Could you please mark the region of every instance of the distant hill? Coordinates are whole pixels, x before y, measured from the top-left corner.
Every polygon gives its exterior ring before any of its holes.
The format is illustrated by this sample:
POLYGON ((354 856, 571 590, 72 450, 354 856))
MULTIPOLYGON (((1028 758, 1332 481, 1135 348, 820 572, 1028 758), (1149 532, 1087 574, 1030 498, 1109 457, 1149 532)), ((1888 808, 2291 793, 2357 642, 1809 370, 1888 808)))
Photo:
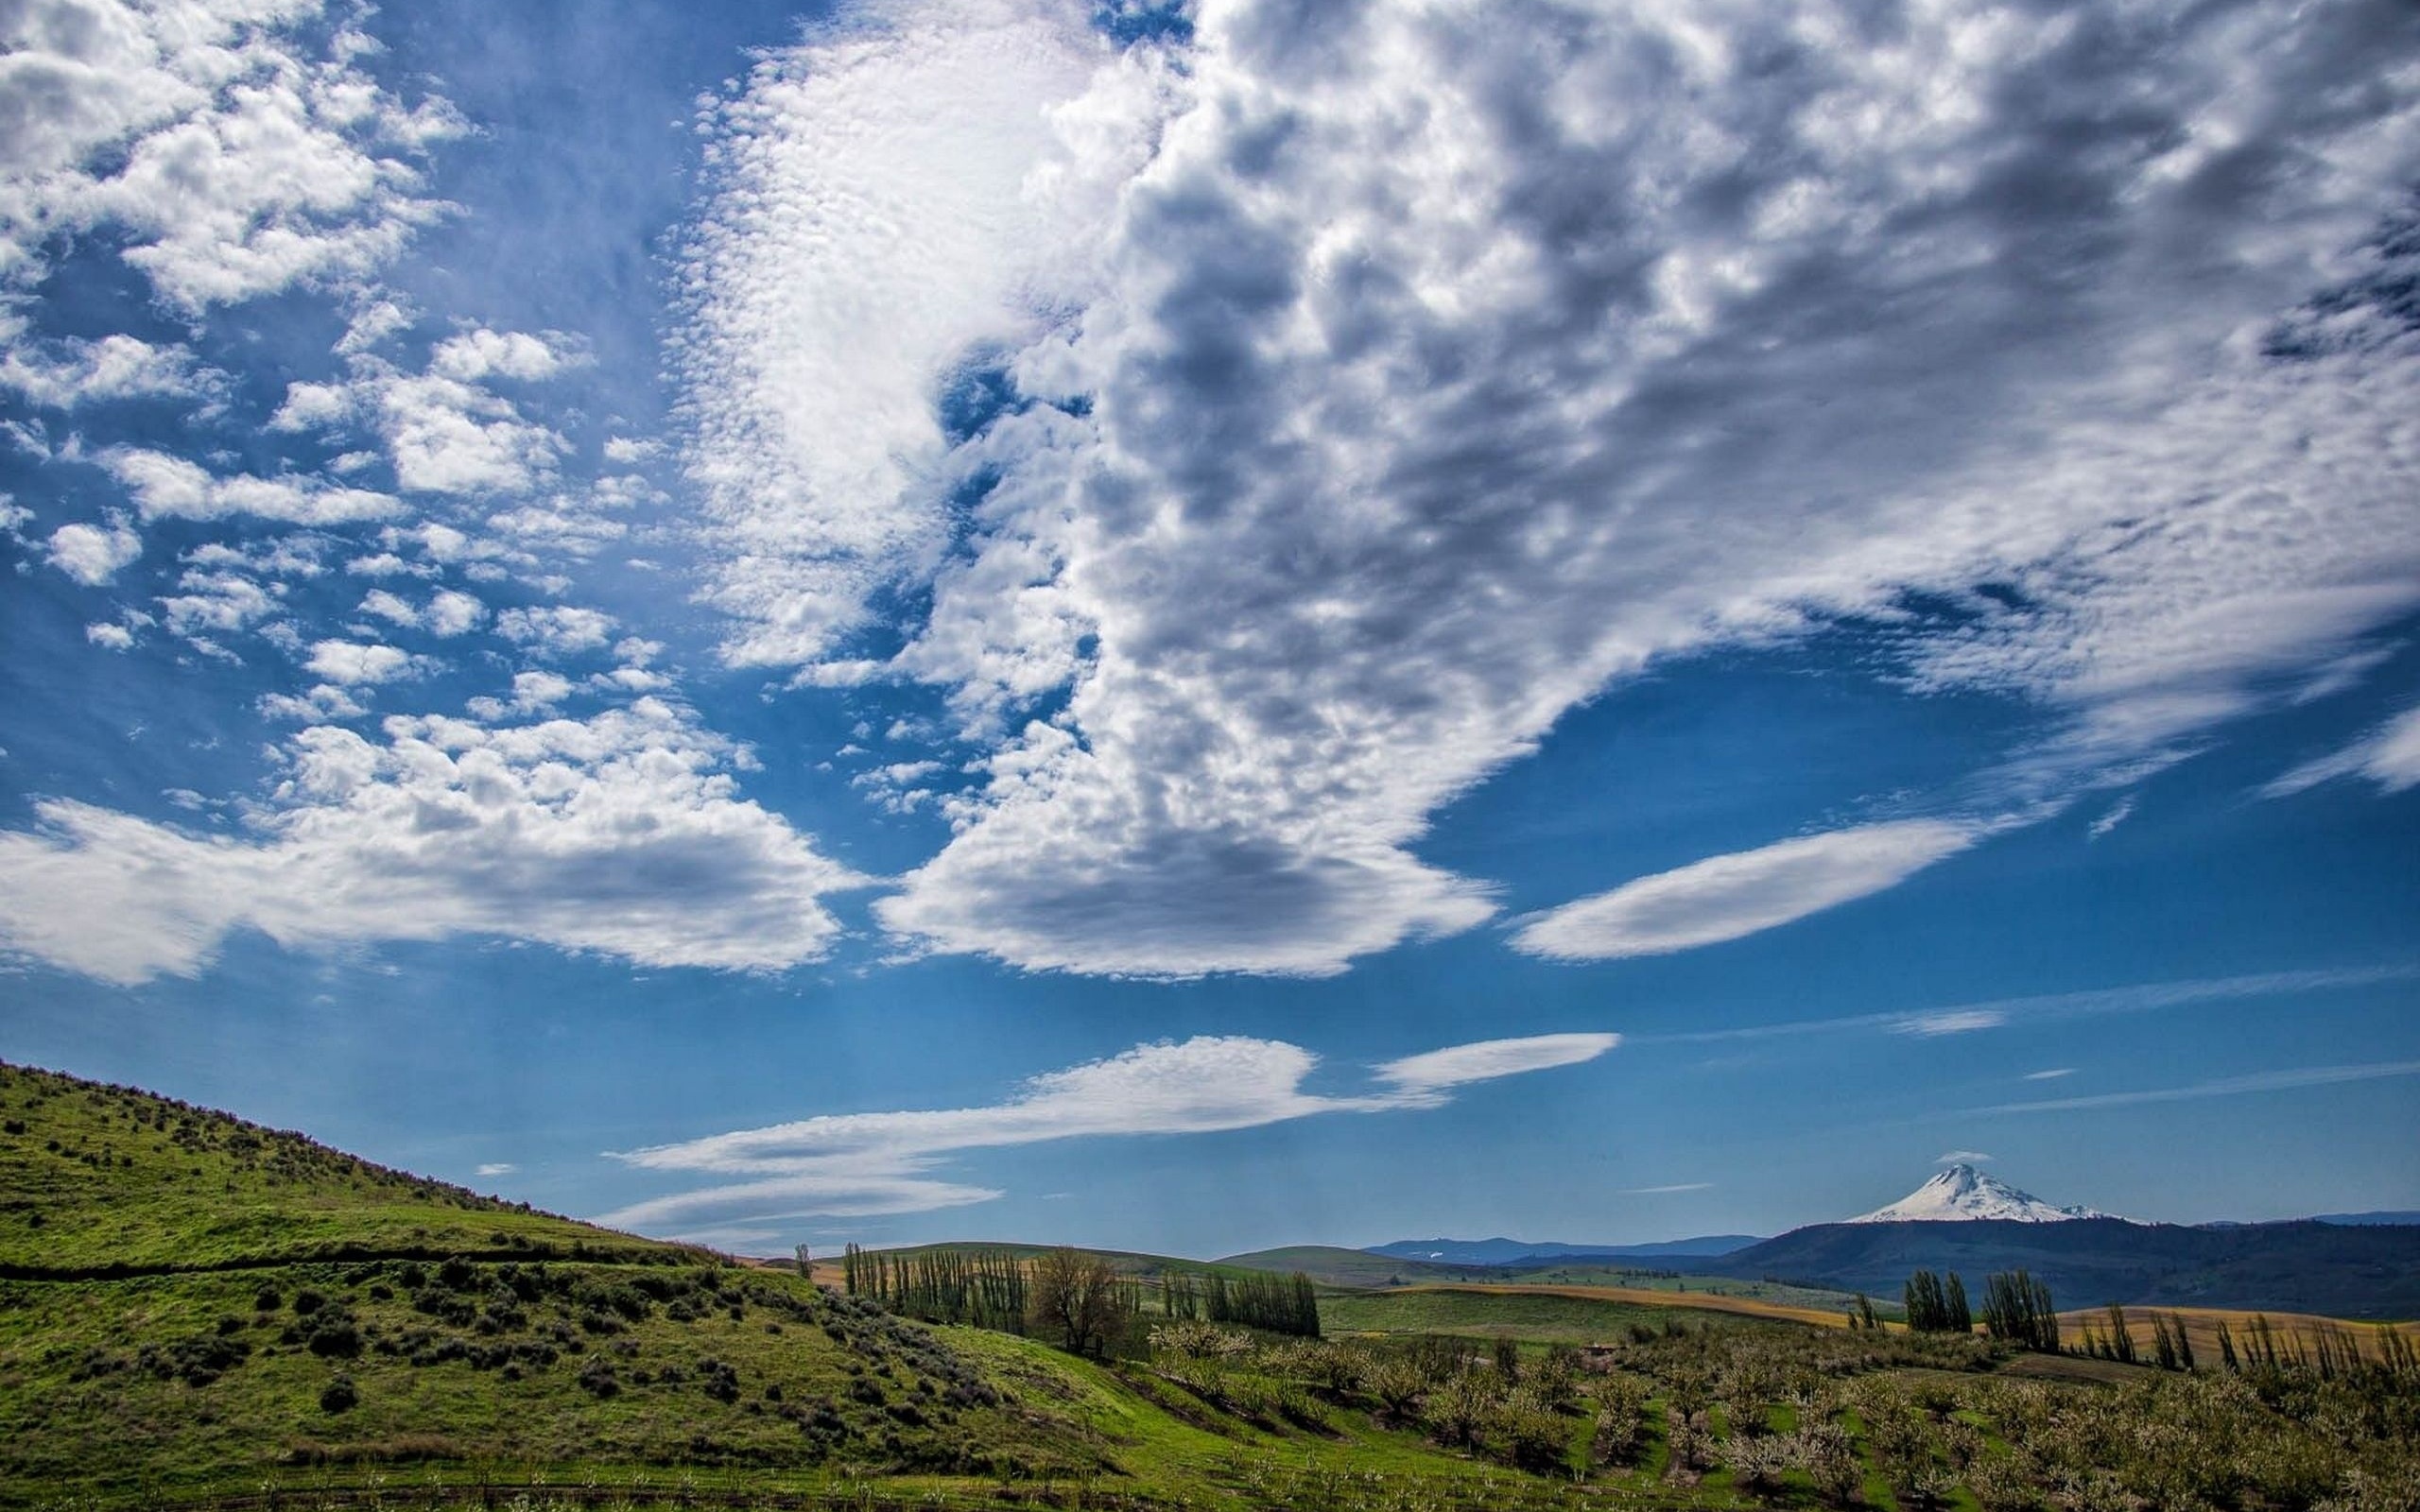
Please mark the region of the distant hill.
POLYGON ((1760 1241, 1761 1236, 1731 1234, 1629 1245, 1537 1242, 1500 1238, 1472 1241, 1445 1239, 1398 1241, 1367 1248, 1364 1252, 1392 1258, 1445 1264, 1518 1266, 1523 1264, 1571 1259, 1593 1261, 1676 1260, 1727 1254, 1760 1241))
POLYGON ((2420 1226, 2347 1226, 2310 1221, 2211 1228, 2092 1218, 2051 1223, 2003 1221, 1858 1223, 1810 1226, 1697 1265, 1714 1275, 1772 1279, 1894 1297, 1915 1268, 1961 1272, 1972 1286, 1988 1272, 2024 1267, 2048 1283, 2063 1307, 2107 1302, 2274 1310, 2366 1318, 2420 1318, 2420 1226))
POLYGON ((1397 1258, 1337 1246, 1299 1246, 1237 1254, 1216 1261, 1219 1265, 1283 1273, 1301 1271, 1322 1285, 1349 1288, 1374 1288, 1420 1283, 1461 1281, 1502 1281, 1510 1278, 1503 1268, 1479 1264, 1447 1264, 1397 1258))
POLYGON ((2420 1226, 2420 1211, 2375 1211, 2316 1215, 2311 1221, 2332 1225, 2363 1227, 2385 1226, 2420 1226))

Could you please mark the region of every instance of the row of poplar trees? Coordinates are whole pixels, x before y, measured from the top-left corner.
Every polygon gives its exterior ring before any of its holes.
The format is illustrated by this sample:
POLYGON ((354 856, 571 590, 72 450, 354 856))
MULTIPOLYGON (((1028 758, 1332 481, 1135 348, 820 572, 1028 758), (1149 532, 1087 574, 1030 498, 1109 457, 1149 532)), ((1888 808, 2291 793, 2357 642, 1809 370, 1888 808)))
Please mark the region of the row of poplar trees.
MULTIPOLYGON (((2049 1287, 2024 1269, 1990 1275, 1986 1285, 1980 1319, 1990 1336, 2041 1352, 2057 1352, 2060 1348, 2059 1325, 2049 1287)), ((1945 1279, 1930 1270, 1918 1270, 1910 1276, 1903 1291, 1908 1329, 1915 1332, 1971 1333, 1976 1318, 1961 1276, 1952 1271, 1945 1279)))
POLYGON ((1314 1285, 1307 1275, 1298 1271, 1287 1277, 1257 1273, 1231 1279, 1216 1272, 1198 1279, 1189 1273, 1168 1272, 1162 1274, 1162 1308, 1170 1319, 1236 1324, 1280 1333, 1315 1338, 1322 1334, 1314 1285))
MULTIPOLYGON (((897 1256, 849 1245, 842 1256, 843 1284, 848 1295, 870 1297, 894 1313, 929 1321, 1058 1338, 1074 1353, 1099 1353, 1115 1344, 1144 1309, 1145 1290, 1136 1279, 1117 1275, 1104 1258, 1063 1247, 1028 1261, 1009 1250, 933 1250, 897 1256)), ((1307 1275, 1202 1276, 1170 1270, 1161 1276, 1159 1301, 1168 1318, 1230 1323, 1285 1334, 1318 1338, 1321 1329, 1314 1286, 1307 1275)))

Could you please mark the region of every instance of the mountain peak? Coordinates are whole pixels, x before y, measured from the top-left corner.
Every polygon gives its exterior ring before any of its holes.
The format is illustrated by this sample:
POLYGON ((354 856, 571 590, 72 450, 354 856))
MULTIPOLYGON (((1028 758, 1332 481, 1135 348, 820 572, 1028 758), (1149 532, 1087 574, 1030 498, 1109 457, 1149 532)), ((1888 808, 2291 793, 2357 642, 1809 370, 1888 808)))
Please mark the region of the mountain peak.
POLYGON ((1962 1161, 1945 1167, 1905 1198, 1846 1222, 1870 1223, 1990 1220, 2042 1223, 2113 1216, 2087 1207, 2056 1207, 1962 1161))

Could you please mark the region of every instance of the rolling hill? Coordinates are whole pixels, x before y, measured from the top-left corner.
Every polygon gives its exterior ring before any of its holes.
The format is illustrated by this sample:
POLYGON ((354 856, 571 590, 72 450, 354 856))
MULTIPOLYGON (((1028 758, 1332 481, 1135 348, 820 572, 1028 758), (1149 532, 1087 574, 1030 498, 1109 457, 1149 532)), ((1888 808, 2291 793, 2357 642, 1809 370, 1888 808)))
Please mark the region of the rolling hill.
POLYGON ((1557 1261, 1580 1261, 1610 1263, 1647 1261, 1677 1263, 1685 1259, 1726 1254, 1760 1241, 1754 1235, 1710 1235, 1679 1240, 1629 1245, 1549 1243, 1496 1238, 1478 1241, 1443 1239, 1397 1241, 1366 1248, 1366 1253, 1448 1265, 1464 1264, 1516 1266, 1557 1261))

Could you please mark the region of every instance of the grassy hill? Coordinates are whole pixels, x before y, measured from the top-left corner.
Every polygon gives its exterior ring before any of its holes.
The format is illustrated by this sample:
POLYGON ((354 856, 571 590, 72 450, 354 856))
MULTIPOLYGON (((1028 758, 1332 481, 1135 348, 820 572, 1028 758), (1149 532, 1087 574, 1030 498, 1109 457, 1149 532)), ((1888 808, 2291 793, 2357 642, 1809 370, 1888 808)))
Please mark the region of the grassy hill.
POLYGON ((688 1264, 699 1253, 596 1228, 344 1155, 296 1133, 268 1129, 219 1112, 138 1091, 0 1064, 0 1277, 91 1277, 251 1266, 348 1255, 440 1259, 462 1250, 688 1264))

